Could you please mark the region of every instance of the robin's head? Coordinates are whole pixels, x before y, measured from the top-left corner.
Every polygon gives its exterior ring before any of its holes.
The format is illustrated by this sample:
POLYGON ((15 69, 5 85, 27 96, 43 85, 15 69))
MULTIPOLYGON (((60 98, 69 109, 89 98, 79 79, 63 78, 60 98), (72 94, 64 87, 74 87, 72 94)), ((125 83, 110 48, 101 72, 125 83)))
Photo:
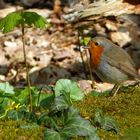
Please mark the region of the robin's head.
POLYGON ((91 39, 88 44, 89 50, 95 48, 93 49, 100 50, 98 49, 102 50, 101 49, 105 51, 111 48, 112 44, 112 42, 104 37, 96 37, 92 39, 91 39))
POLYGON ((89 50, 90 56, 90 63, 92 67, 97 68, 100 64, 103 57, 104 53, 105 52, 112 48, 112 42, 104 37, 96 37, 92 39, 91 39, 88 44, 86 48, 89 50))
POLYGON ((90 63, 93 68, 97 68, 100 64, 102 59, 103 54, 103 50, 104 51, 111 45, 107 44, 108 42, 108 40, 103 37, 96 37, 92 39, 91 39, 88 44, 87 47, 89 51, 90 55, 90 63))

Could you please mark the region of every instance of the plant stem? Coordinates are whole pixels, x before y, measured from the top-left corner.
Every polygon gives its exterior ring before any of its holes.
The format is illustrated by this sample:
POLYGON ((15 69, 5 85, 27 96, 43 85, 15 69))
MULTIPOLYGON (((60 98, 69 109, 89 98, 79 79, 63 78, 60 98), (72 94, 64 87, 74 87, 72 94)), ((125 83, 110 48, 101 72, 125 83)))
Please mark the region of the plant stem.
POLYGON ((95 82, 94 77, 93 79, 92 71, 90 63, 90 58, 88 57, 90 57, 87 50, 86 49, 86 54, 88 67, 89 71, 89 78, 90 78, 92 82, 92 86, 91 84, 92 88, 94 88, 95 82))
POLYGON ((39 91, 39 93, 37 101, 37 109, 39 106, 39 104, 41 92, 43 88, 43 86, 39 91))
POLYGON ((24 61, 26 69, 26 70, 27 84, 29 96, 30 104, 30 112, 32 112, 32 101, 31 88, 30 90, 31 85, 30 81, 29 72, 27 61, 26 52, 25 43, 24 34, 25 36, 24 27, 24 22, 22 25, 22 37, 23 49, 24 61))
POLYGON ((87 78, 87 72, 85 62, 83 56, 83 54, 81 50, 80 41, 79 36, 80 38, 80 33, 78 29, 78 42, 80 54, 82 62, 85 75, 85 78, 87 78))

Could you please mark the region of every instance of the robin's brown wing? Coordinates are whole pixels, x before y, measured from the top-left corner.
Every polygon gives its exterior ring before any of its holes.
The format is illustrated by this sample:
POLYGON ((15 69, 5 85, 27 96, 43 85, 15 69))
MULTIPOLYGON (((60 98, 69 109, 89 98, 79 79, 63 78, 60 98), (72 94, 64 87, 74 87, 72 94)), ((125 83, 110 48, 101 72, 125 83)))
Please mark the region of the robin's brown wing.
POLYGON ((105 56, 108 63, 113 66, 119 69, 123 72, 124 72, 130 76, 131 77, 133 77, 137 79, 139 77, 137 72, 135 68, 135 65, 133 61, 127 52, 121 48, 119 46, 115 45, 111 42, 113 44, 113 48, 112 46, 108 51, 107 49, 104 53, 104 57, 105 56))

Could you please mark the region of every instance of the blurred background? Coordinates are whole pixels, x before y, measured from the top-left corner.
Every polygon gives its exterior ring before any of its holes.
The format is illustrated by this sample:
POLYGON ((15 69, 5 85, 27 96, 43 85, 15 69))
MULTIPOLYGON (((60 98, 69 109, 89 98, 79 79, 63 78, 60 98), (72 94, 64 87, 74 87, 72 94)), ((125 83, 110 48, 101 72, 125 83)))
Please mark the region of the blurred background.
MULTIPOLYGON (((94 37, 98 35, 107 37, 108 38, 128 52, 134 61, 138 71, 140 67, 140 0, 0 0, 0 17, 1 19, 11 12, 23 9, 32 11, 36 12, 46 18, 50 25, 48 29, 43 30, 32 28, 25 28, 25 34, 27 57, 27 61, 29 65, 30 69, 31 82, 36 85, 49 84, 54 84, 58 79, 63 78, 68 78, 72 79, 76 81, 87 80, 89 79, 85 73, 82 62, 78 47, 80 45, 79 38, 94 37)), ((15 28, 15 30, 11 32, 6 34, 0 33, 0 81, 8 81, 12 84, 17 86, 21 86, 26 85, 26 81, 25 66, 23 59, 22 45, 21 38, 21 31, 19 28, 15 28)))

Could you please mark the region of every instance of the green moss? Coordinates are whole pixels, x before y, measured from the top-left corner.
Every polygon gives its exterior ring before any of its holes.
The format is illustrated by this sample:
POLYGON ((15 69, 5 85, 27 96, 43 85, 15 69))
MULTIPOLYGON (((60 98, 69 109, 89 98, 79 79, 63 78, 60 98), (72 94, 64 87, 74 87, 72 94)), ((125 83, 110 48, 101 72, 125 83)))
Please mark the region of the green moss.
POLYGON ((120 130, 120 134, 116 134, 113 132, 109 132, 99 129, 101 130, 98 130, 99 135, 105 140, 118 140, 120 136, 118 135, 123 135, 125 130, 129 128, 140 128, 140 87, 130 87, 128 88, 122 88, 118 94, 114 97, 108 97, 102 96, 96 97, 92 95, 87 95, 85 99, 83 101, 79 102, 78 102, 74 105, 79 108, 82 116, 90 120, 94 118, 94 114, 97 108, 99 108, 103 110, 104 114, 113 118, 118 122, 120 130))
POLYGON ((0 121, 0 140, 30 140, 28 139, 33 140, 42 140, 43 138, 43 128, 39 127, 33 128, 24 129, 20 128, 21 125, 25 125, 27 124, 26 122, 16 121, 12 121, 8 120, 10 121, 0 121))
MULTIPOLYGON (((125 131, 129 128, 130 129, 140 128, 140 87, 132 88, 134 87, 131 87, 127 88, 123 88, 120 90, 120 94, 118 94, 114 97, 101 96, 97 97, 94 96, 90 94, 86 96, 84 100, 79 102, 79 101, 73 105, 80 109, 81 115, 87 119, 91 120, 94 118, 94 114, 97 108, 99 108, 103 110, 104 114, 113 118, 118 122, 120 130, 120 131, 119 135, 114 132, 108 132, 104 130, 100 129, 97 130, 97 132, 102 139, 105 140, 119 140, 119 138, 124 136, 125 131)), ((0 124, 0 140, 30 140, 42 140, 44 135, 44 128, 42 127, 35 127, 28 129, 24 129, 19 126, 28 124, 27 122, 21 121, 2 121, 1 119, 0 124)), ((84 140, 84 139, 80 137, 75 137, 77 138, 72 138, 72 140, 84 140)))

